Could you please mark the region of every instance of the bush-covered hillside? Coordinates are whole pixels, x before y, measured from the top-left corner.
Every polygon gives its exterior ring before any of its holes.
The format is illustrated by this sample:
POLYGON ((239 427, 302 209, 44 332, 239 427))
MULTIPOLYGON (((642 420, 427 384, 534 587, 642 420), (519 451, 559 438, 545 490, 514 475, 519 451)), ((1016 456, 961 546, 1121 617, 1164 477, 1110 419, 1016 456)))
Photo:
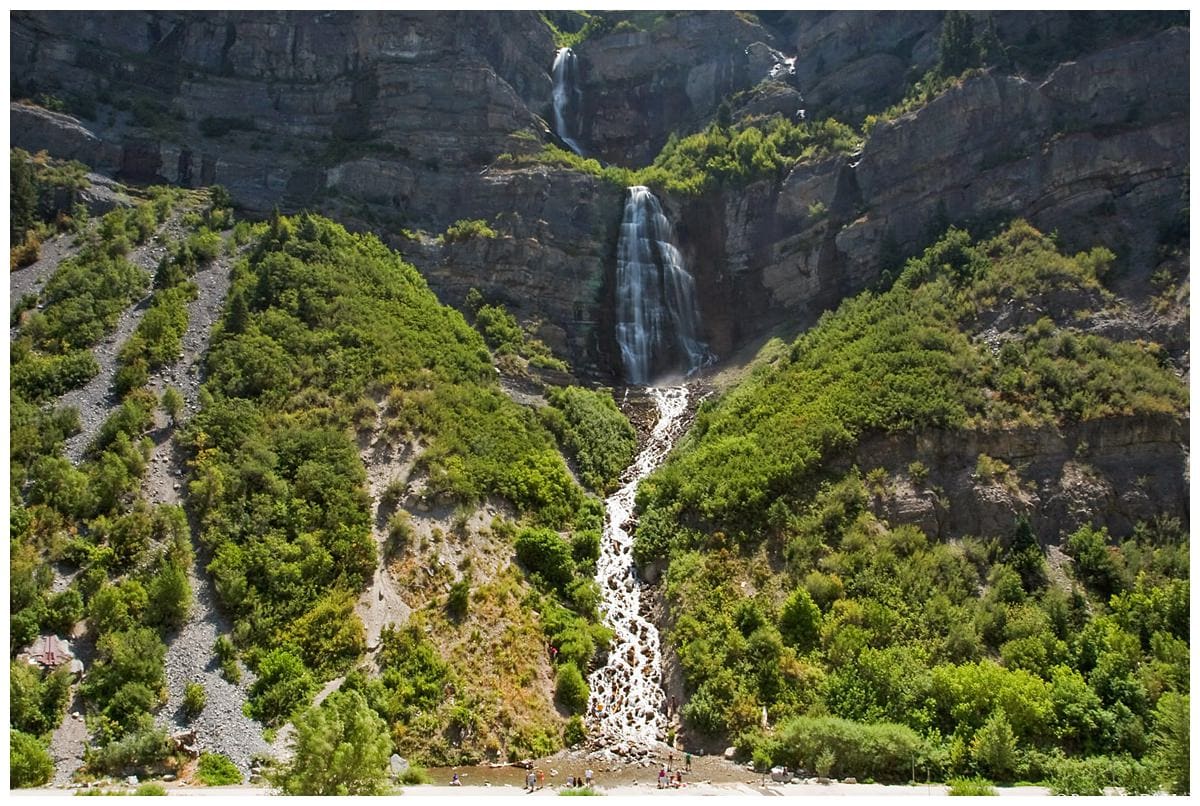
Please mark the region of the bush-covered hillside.
POLYGON ((771 361, 757 365, 750 378, 717 402, 704 405, 675 459, 644 482, 638 497, 646 513, 638 539, 642 558, 665 554, 670 544, 690 544, 691 535, 721 531, 753 543, 787 519, 790 505, 809 500, 830 459, 848 454, 864 434, 926 429, 990 429, 1015 425, 1066 424, 1118 415, 1167 413, 1181 416, 1187 409, 1187 388, 1165 364, 1167 358, 1155 344, 1115 341, 1076 329, 1071 320, 1075 313, 1103 308, 1112 298, 1099 281, 1113 256, 1102 248, 1071 257, 1058 254, 1050 238, 1019 222, 991 240, 973 244, 966 232, 954 229, 906 267, 891 289, 851 298, 771 361), (997 344, 980 337, 989 316, 1003 306, 1053 313, 1002 335, 997 344))
MULTIPOLYGON (((188 425, 186 441, 194 455, 188 499, 200 522, 217 592, 234 621, 233 637, 260 676, 251 696, 256 716, 273 725, 283 722, 313 693, 317 682, 350 670, 364 652, 364 631, 352 604, 376 568, 376 549, 371 536, 372 505, 356 438, 377 431, 390 443, 415 445, 424 499, 434 504, 455 504, 465 513, 492 496, 510 503, 518 518, 537 525, 570 554, 570 545, 553 529, 597 529, 596 506, 573 481, 551 435, 532 411, 517 405, 500 391, 488 347, 457 311, 441 306, 416 271, 372 236, 355 236, 328 220, 309 216, 277 218, 259 227, 249 257, 235 268, 228 305, 209 354, 203 409, 188 425)), ((378 709, 402 736, 435 736, 460 715, 422 715, 423 689, 411 692, 412 672, 378 709)), ((397 514, 392 549, 402 555, 423 550, 397 514)), ((469 574, 450 609, 459 621, 473 608, 469 574)), ((440 658, 434 663, 440 687, 453 678, 470 680, 440 658)), ((431 760, 450 761, 449 749, 409 741, 405 751, 438 753, 431 760)), ((387 650, 399 636, 386 640, 383 666, 405 667, 405 652, 387 650)), ((594 603, 574 604, 565 585, 559 594, 587 620, 596 618, 594 603)), ((391 689, 393 677, 385 673, 382 684, 391 689)))
POLYGON ((850 299, 715 403, 703 405, 694 427, 671 461, 642 484, 636 548, 641 559, 670 558, 665 589, 670 608, 669 642, 678 654, 686 682, 683 722, 697 736, 732 736, 749 753, 813 770, 819 755, 833 746, 832 774, 906 780, 914 757, 938 776, 981 774, 996 780, 1040 780, 1073 773, 1061 758, 1103 754, 1131 760, 1110 765, 1115 786, 1135 781, 1176 728, 1169 713, 1188 692, 1188 539, 1179 522, 1168 518, 1144 524, 1118 546, 1106 531, 1085 527, 1067 536, 1052 565, 1027 522, 1016 521, 1009 532, 938 542, 915 527, 887 525, 869 507, 880 478, 832 469, 868 434, 935 428, 964 432, 1024 425, 1060 428, 1113 415, 1186 413, 1187 391, 1152 344, 1120 343, 1076 330, 1064 312, 1103 306, 1109 298, 1099 281, 1111 256, 1101 250, 1068 258, 1048 238, 1019 222, 993 239, 977 243, 955 230, 908 264, 892 288, 850 299), (1048 315, 990 341, 977 336, 1003 305, 1041 308, 1048 315), (776 732, 758 730, 764 705, 776 732))
MULTIPOLYGON (((11 357, 10 444, 10 571, 11 653, 15 655, 41 633, 69 637, 85 618, 88 630, 77 641, 95 646, 95 659, 81 688, 91 740, 85 759, 90 772, 111 772, 157 764, 169 751, 164 730, 155 724, 153 713, 165 703, 164 639, 184 622, 193 601, 187 571, 192 563, 192 546, 183 509, 149 502, 141 489, 153 446, 148 436, 160 401, 145 387, 145 372, 115 384, 116 402, 102 401, 99 413, 103 418, 77 464, 67 458, 63 447, 84 428, 78 408, 61 403, 60 396, 87 383, 100 369, 91 348, 111 332, 150 283, 145 254, 138 256, 134 248, 162 242, 166 254, 160 270, 177 272, 179 288, 186 286, 197 262, 178 263, 179 250, 162 224, 173 216, 185 219, 180 231, 221 242, 207 227, 229 211, 217 208, 206 196, 159 188, 134 207, 116 209, 89 223, 84 209, 75 211, 76 253, 61 262, 38 294, 19 305, 11 357)), ((46 674, 22 662, 11 665, 12 727, 24 737, 13 745, 13 763, 24 771, 11 782, 19 787, 45 783, 53 765, 35 763, 64 716, 72 680, 65 669, 46 674)), ((122 346, 122 355, 144 350, 174 360, 179 346, 148 325, 122 346)), ((186 305, 173 312, 173 330, 187 326, 186 305)))

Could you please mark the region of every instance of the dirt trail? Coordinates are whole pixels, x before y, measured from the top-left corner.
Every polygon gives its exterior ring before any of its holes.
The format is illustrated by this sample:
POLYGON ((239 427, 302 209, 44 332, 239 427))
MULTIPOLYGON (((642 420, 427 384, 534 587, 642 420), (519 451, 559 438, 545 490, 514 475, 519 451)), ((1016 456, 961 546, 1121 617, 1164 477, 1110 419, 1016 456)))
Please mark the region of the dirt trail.
POLYGON ((55 786, 65 786, 69 784, 74 773, 83 765, 84 755, 88 734, 86 726, 82 718, 84 711, 84 705, 77 686, 73 686, 66 715, 51 737, 50 752, 56 769, 51 783, 55 786), (79 714, 81 718, 76 718, 73 714, 79 714))

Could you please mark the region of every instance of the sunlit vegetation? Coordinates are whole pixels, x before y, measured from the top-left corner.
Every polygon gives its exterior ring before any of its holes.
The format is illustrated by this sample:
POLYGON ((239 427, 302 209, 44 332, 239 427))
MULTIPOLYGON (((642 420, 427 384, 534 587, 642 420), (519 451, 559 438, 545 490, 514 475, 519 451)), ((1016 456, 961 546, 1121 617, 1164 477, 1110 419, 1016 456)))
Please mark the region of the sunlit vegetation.
POLYGON ((1056 293, 1103 301, 1107 297, 1096 278, 1112 257, 1102 249, 1070 257, 1059 255, 1049 239, 1020 222, 993 239, 975 245, 964 231, 953 230, 906 267, 891 289, 849 299, 769 364, 760 364, 746 381, 717 404, 704 404, 680 456, 644 482, 638 497, 647 511, 638 538, 644 552, 661 537, 657 525, 663 519, 685 524, 704 523, 735 535, 761 531, 770 521, 770 506, 782 497, 800 494, 818 478, 827 459, 847 452, 865 432, 896 432, 918 428, 985 428, 1029 424, 1066 424, 1118 415, 1183 413, 1187 405, 1186 388, 1164 363, 1163 351, 1155 345, 1113 340, 1074 330, 1047 317, 1009 336, 997 352, 971 335, 980 316, 1009 300, 1026 305, 1056 293))
POLYGON ((466 305, 475 327, 480 333, 496 359, 497 367, 510 374, 526 374, 524 363, 530 367, 566 372, 570 369, 565 361, 555 356, 544 342, 526 332, 515 316, 500 304, 486 303, 478 289, 471 288, 466 299, 466 305), (517 362, 516 357, 525 360, 517 362))
POLYGON ((541 410, 542 419, 558 439, 566 454, 574 460, 584 483, 597 492, 603 492, 615 486, 620 474, 632 461, 636 447, 636 432, 617 406, 608 390, 590 390, 575 386, 550 389, 547 394, 551 405, 541 410))
POLYGON ((56 232, 78 229, 87 224, 87 209, 77 203, 78 192, 88 186, 87 167, 78 162, 52 159, 43 151, 33 156, 18 147, 10 150, 10 269, 21 268, 34 262, 39 258, 41 242, 56 232))
POLYGON ((792 122, 776 115, 763 123, 728 125, 713 123, 701 132, 685 136, 672 135, 650 165, 636 170, 615 166, 603 166, 594 158, 585 158, 548 143, 541 152, 528 155, 501 154, 496 160, 501 164, 519 164, 533 162, 555 165, 590 174, 618 186, 644 185, 682 195, 697 195, 724 187, 738 187, 763 179, 782 179, 795 164, 833 154, 848 154, 861 147, 861 138, 849 127, 834 120, 792 122))
MULTIPOLYGON (((813 769, 823 751, 833 774, 901 781, 925 769, 936 778, 981 776, 992 781, 1060 781, 1063 792, 1118 785, 1129 791, 1188 786, 1177 759, 1169 775, 1161 766, 1178 731, 1176 698, 1188 694, 1188 538, 1176 520, 1159 519, 1118 544, 1105 530, 1086 527, 1062 538, 1071 561, 1066 582, 1049 575, 1043 550, 1026 522, 1015 522, 1010 533, 941 543, 912 526, 889 527, 868 506, 887 475, 834 469, 865 435, 932 428, 964 432, 1022 425, 1057 428, 1122 415, 1184 416, 1187 391, 1154 345, 1114 341, 1072 330, 1068 299, 1104 303, 1108 298, 1099 281, 1111 256, 1099 250, 1070 257, 1022 222, 981 244, 954 230, 907 265, 890 289, 848 300, 792 345, 770 348, 745 382, 700 410, 694 427, 671 461, 641 485, 636 552, 639 560, 670 558, 665 587, 674 623, 668 637, 677 649, 688 693, 682 709, 685 724, 700 736, 731 737, 747 756, 813 769), (1042 306, 1047 318, 1006 332, 998 350, 973 336, 981 318, 1009 300, 1042 306), (775 730, 759 730, 764 706, 775 730)), ((981 482, 1004 484, 1012 469, 999 459, 981 456, 975 471, 981 482)), ((914 461, 912 477, 926 479, 927 470, 914 461)))
MULTIPOLYGON (((187 573, 193 559, 187 523, 181 508, 146 504, 139 491, 152 445, 146 436, 158 401, 147 391, 133 388, 100 425, 77 466, 62 455, 65 441, 81 429, 77 410, 55 405, 55 397, 89 380, 98 368, 89 348, 112 331, 121 315, 145 290, 150 278, 123 256, 134 246, 152 238, 180 198, 178 191, 152 189, 138 206, 114 210, 80 233, 80 252, 60 265, 36 299, 20 317, 12 351, 13 380, 10 419, 12 491, 10 526, 11 651, 15 653, 42 633, 69 636, 86 617, 97 655, 80 690, 88 705, 88 726, 92 739, 86 760, 90 772, 134 770, 157 764, 170 750, 163 730, 154 726, 154 714, 166 700, 163 671, 164 637, 186 621, 193 597, 187 573), (71 583, 52 593, 53 563, 73 574, 71 583)), ((13 727, 44 739, 62 720, 68 686, 66 671, 40 676, 27 667, 13 668, 13 727)), ((27 742, 20 752, 36 755, 27 742)))
POLYGON ((499 390, 487 345, 456 311, 439 305, 415 270, 371 236, 354 236, 329 221, 305 215, 295 219, 278 217, 260 228, 247 258, 235 267, 229 302, 208 358, 209 378, 203 389, 203 410, 190 421, 184 440, 194 453, 190 500, 214 555, 210 567, 218 594, 234 619, 233 638, 259 673, 251 704, 257 716, 275 725, 289 717, 311 695, 313 682, 347 671, 363 651, 363 631, 351 605, 375 566, 364 471, 354 440, 355 431, 376 425, 376 400, 383 432, 391 441, 419 440, 424 448, 417 465, 427 499, 468 506, 495 495, 508 500, 524 518, 555 528, 570 527, 586 508, 583 493, 571 479, 552 437, 533 412, 515 405, 499 390), (264 684, 261 666, 269 661, 273 672, 264 684))

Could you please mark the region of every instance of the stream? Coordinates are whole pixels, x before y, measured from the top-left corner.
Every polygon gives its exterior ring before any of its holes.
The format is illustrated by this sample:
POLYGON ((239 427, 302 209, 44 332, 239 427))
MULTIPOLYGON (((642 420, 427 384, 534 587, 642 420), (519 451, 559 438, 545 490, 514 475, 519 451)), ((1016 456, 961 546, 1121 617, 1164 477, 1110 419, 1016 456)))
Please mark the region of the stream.
POLYGON ((605 524, 596 578, 602 593, 601 611, 605 624, 614 631, 607 664, 588 676, 591 692, 586 723, 590 744, 608 753, 626 757, 644 755, 665 738, 666 725, 659 630, 640 613, 643 583, 637 574, 632 553, 633 536, 626 530, 633 513, 637 484, 661 463, 683 431, 688 403, 688 388, 681 386, 646 389, 654 401, 659 416, 646 443, 623 477, 624 485, 605 501, 605 524))

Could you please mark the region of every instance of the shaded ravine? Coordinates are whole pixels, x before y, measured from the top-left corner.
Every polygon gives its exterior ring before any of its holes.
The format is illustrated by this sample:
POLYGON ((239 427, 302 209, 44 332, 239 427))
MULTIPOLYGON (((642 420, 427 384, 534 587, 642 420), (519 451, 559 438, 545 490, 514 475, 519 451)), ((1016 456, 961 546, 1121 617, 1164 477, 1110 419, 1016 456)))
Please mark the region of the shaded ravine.
POLYGON ((649 388, 659 416, 644 447, 623 476, 624 485, 605 501, 605 524, 596 576, 602 595, 601 609, 605 624, 614 631, 607 664, 589 675, 590 694, 587 721, 589 744, 600 755, 635 757, 648 755, 665 737, 666 725, 659 632, 654 624, 640 613, 644 582, 638 577, 632 554, 633 537, 628 530, 638 484, 662 462, 684 430, 688 408, 688 387, 649 388))

